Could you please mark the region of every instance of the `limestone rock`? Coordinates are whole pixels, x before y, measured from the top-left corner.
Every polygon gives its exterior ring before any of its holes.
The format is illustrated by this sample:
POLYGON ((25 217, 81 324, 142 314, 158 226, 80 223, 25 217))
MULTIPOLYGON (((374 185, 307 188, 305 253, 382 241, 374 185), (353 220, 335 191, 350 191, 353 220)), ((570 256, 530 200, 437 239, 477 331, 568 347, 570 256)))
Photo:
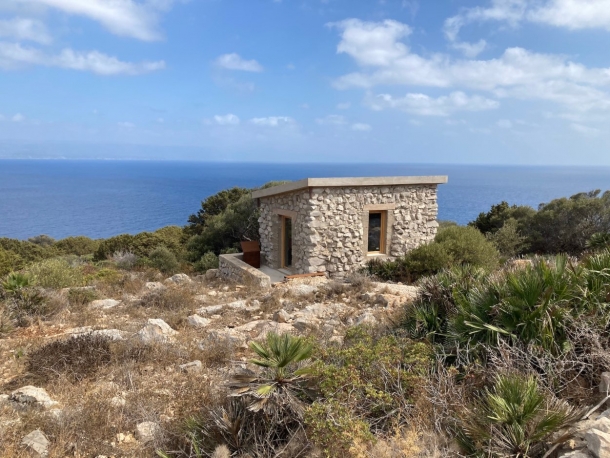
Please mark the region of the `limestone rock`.
POLYGON ((196 314, 192 315, 187 318, 187 324, 192 327, 200 329, 203 328, 207 327, 210 323, 211 321, 196 314))
POLYGON ((135 436, 138 441, 144 444, 151 442, 155 439, 156 434, 158 433, 160 429, 159 425, 155 422, 149 421, 144 422, 140 423, 136 426, 135 436))
POLYGON ((586 450, 575 450, 558 455, 558 458, 592 458, 592 454, 591 456, 586 450))
POLYGON ((173 336, 177 334, 177 331, 173 330, 166 322, 160 319, 149 319, 147 324, 137 333, 138 338, 144 343, 167 342, 172 340, 173 336))
POLYGON ((610 434, 605 433, 599 430, 591 429, 586 433, 584 438, 587 444, 588 450, 597 458, 610 458, 610 434))
POLYGON ((356 324, 359 325, 365 325, 374 326, 378 324, 378 320, 377 319, 372 313, 367 311, 356 320, 356 324))
POLYGON ((183 273, 181 273, 173 276, 165 280, 164 283, 168 284, 179 285, 188 284, 192 282, 192 279, 187 275, 183 273))
POLYGON ((90 307, 93 308, 104 309, 109 309, 113 308, 117 306, 121 303, 121 301, 113 299, 103 299, 99 300, 95 300, 90 303, 90 307))
POLYGON ((161 291, 165 289, 167 287, 160 282, 147 282, 144 287, 146 290, 151 291, 161 291))
POLYGON ((295 296, 300 297, 307 296, 314 293, 318 290, 317 286, 313 285, 303 284, 297 284, 299 283, 288 286, 288 291, 295 296))
POLYGON ((280 310, 275 312, 273 316, 273 320, 276 322, 281 323, 286 323, 291 317, 289 313, 282 309, 280 310))
POLYGON ((200 348, 205 351, 205 348, 211 343, 217 345, 224 345, 230 348, 245 346, 246 340, 245 336, 234 329, 226 328, 224 329, 214 330, 209 333, 205 341, 200 344, 200 348))
POLYGON ((312 330, 318 328, 319 324, 319 320, 315 318, 311 317, 300 317, 295 320, 292 325, 295 328, 301 332, 304 332, 311 329, 312 330))
POLYGON ((218 277, 218 269, 210 269, 205 272, 205 278, 208 280, 212 280, 218 277))
POLYGON ((43 432, 38 429, 31 432, 22 439, 21 444, 36 453, 40 457, 44 457, 48 456, 48 448, 50 443, 43 432))
POLYGON ((224 307, 223 305, 215 305, 211 306, 203 307, 197 310, 197 313, 203 315, 212 315, 222 311, 224 307))
POLYGON ((115 329, 91 330, 90 326, 83 328, 76 328, 70 331, 70 333, 73 338, 80 337, 85 335, 98 336, 106 338, 109 340, 116 341, 124 340, 126 333, 122 331, 115 329))
POLYGON ((48 394, 45 389, 32 386, 25 386, 12 392, 9 398, 10 401, 20 406, 25 407, 31 405, 37 405, 46 408, 52 407, 58 404, 56 400, 55 402, 48 394))

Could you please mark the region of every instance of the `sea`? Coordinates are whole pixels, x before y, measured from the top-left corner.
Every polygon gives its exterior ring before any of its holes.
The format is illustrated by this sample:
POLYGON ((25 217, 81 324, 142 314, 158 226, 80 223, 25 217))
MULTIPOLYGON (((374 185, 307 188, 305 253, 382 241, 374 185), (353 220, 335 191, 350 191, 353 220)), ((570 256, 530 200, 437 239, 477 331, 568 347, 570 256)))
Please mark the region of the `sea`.
POLYGON ((554 199, 597 189, 610 190, 610 167, 507 166, 435 164, 394 164, 378 163, 356 164, 295 164, 172 162, 167 161, 37 160, 0 160, 0 237, 26 239, 43 233, 57 239, 69 236, 83 235, 93 238, 104 238, 120 234, 154 230, 169 225, 185 226, 189 215, 197 211, 203 199, 221 190, 235 186, 254 188, 272 180, 296 180, 308 177, 349 177, 374 176, 448 175, 449 183, 439 186, 439 219, 465 224, 501 201, 534 207, 554 199))

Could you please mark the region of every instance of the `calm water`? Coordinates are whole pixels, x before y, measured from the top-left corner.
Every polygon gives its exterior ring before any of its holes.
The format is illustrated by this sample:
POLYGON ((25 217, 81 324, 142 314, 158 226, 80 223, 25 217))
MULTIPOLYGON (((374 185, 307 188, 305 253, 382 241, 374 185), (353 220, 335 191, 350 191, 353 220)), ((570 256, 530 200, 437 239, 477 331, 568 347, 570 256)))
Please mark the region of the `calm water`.
POLYGON ((34 161, 0 160, 0 237, 26 238, 45 233, 57 239, 76 234, 96 238, 155 229, 168 225, 184 225, 189 215, 196 212, 205 197, 231 186, 254 187, 272 180, 293 180, 308 177, 427 175, 449 175, 449 184, 439 186, 439 217, 465 224, 500 201, 534 206, 558 197, 595 189, 610 190, 610 167, 526 167, 388 164, 276 164, 96 161, 34 161))

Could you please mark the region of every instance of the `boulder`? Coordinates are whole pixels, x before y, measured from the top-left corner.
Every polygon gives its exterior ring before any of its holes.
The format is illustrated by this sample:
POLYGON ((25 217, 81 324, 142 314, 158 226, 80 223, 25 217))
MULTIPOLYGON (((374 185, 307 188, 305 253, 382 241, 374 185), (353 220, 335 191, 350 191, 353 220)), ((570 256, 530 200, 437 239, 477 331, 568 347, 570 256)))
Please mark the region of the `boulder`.
POLYGON ((218 277, 218 274, 219 270, 217 269, 210 269, 205 272, 205 278, 208 280, 212 280, 218 277))
POLYGON ((379 323, 377 319, 372 313, 367 311, 359 317, 358 317, 356 321, 356 325, 363 325, 374 326, 378 324, 379 323))
POLYGON ((214 330, 209 333, 206 338, 205 341, 200 343, 200 348, 205 351, 206 347, 211 344, 216 345, 223 345, 229 348, 233 348, 245 346, 246 338, 243 334, 236 330, 229 328, 214 330))
POLYGON ((125 339, 126 332, 115 329, 91 330, 81 330, 78 327, 70 332, 72 338, 80 337, 86 335, 98 336, 106 338, 113 341, 120 341, 125 339))
POLYGON ((19 406, 26 407, 36 405, 46 408, 52 407, 58 404, 56 400, 55 402, 48 394, 45 389, 32 386, 25 386, 12 392, 8 399, 19 406))
POLYGON ((109 309, 113 308, 117 306, 121 303, 121 301, 113 299, 103 299, 99 300, 95 300, 90 303, 90 307, 92 308, 105 309, 109 309))
POLYGON ((211 315, 216 314, 222 311, 224 307, 223 305, 215 305, 211 306, 203 307, 197 310, 197 313, 203 315, 211 315))
POLYGON ((586 441, 588 450, 597 458, 610 458, 610 434, 594 429, 590 429, 585 435, 584 439, 586 441))
POLYGON ((192 315, 187 318, 187 324, 192 327, 199 329, 207 327, 210 324, 211 320, 202 317, 196 314, 192 315))
POLYGON ((295 320, 292 325, 295 328, 299 331, 302 332, 309 330, 317 329, 319 326, 319 320, 313 317, 300 317, 295 320))
POLYGON ((273 316, 273 320, 278 323, 286 323, 289 319, 290 321, 291 317, 289 313, 282 309, 280 310, 275 312, 273 316))
POLYGON ((192 282, 192 279, 187 275, 183 273, 181 273, 173 276, 165 280, 164 283, 167 284, 179 285, 188 284, 192 282))
POLYGON ((154 441, 155 437, 158 433, 160 429, 159 425, 155 422, 149 421, 144 422, 140 423, 136 426, 135 436, 138 441, 144 444, 154 441))
POLYGON ((167 342, 171 341, 178 331, 173 330, 167 323, 160 319, 149 319, 147 324, 137 333, 137 337, 144 343, 167 342))
POLYGON ((288 291, 293 295, 297 297, 302 297, 307 296, 314 293, 318 290, 317 286, 305 284, 301 284, 297 283, 298 284, 289 284, 288 291))
POLYGON ((31 432, 22 439, 21 444, 29 449, 34 452, 37 456, 42 457, 48 456, 48 448, 50 443, 43 432, 38 429, 31 432))
POLYGON ((160 282, 147 282, 144 287, 146 290, 151 291, 160 291, 166 289, 166 286, 164 285, 160 282))

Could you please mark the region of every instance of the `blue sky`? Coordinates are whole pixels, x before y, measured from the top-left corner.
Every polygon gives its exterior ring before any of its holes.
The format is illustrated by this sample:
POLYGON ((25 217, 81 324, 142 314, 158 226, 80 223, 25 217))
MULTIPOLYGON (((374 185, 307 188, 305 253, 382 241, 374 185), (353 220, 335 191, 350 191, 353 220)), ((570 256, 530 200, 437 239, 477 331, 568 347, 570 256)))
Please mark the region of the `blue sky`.
POLYGON ((283 161, 462 163, 610 165, 610 50, 610 0, 488 0, 482 1, 420 0, 1 0, 0 5, 0 157, 52 157, 283 161))

